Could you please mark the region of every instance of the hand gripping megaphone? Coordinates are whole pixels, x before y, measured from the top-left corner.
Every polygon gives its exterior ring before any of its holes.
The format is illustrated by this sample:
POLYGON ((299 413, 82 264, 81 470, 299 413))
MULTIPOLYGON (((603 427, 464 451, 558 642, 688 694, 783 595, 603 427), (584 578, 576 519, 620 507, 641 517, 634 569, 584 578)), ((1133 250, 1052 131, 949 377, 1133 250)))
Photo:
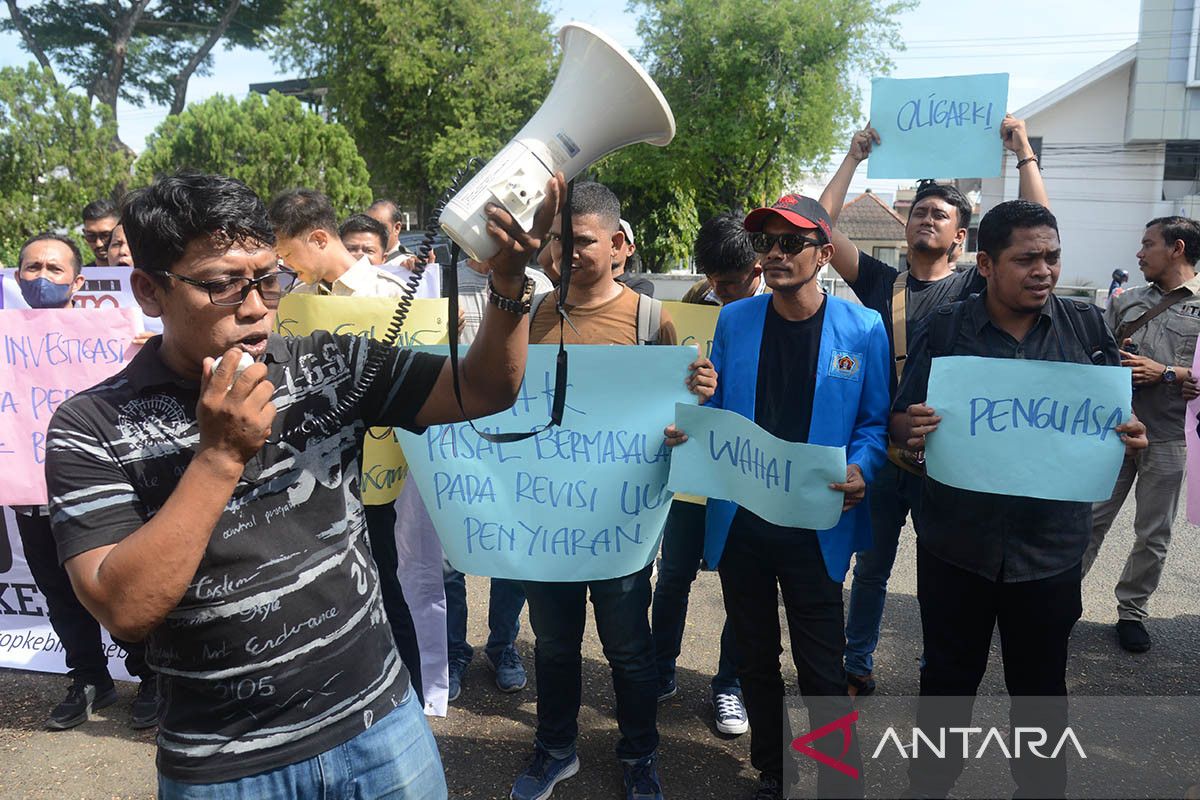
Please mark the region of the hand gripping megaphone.
POLYGON ((675 135, 674 115, 660 90, 639 64, 623 49, 600 31, 578 22, 570 22, 558 32, 563 60, 549 95, 528 123, 471 181, 448 202, 439 219, 441 227, 474 261, 485 261, 500 249, 496 241, 487 234, 484 207, 489 201, 503 206, 526 231, 544 198, 546 185, 552 174, 561 171, 569 181, 601 157, 628 144, 643 142, 665 147, 675 135))

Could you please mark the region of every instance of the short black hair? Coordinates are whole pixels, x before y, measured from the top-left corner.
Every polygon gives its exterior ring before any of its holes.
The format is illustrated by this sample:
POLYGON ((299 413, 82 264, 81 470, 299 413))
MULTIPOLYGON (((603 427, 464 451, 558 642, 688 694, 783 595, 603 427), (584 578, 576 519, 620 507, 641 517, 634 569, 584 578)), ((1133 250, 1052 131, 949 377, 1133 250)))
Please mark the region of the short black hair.
POLYGON ((84 223, 110 217, 118 217, 118 211, 117 206, 110 198, 101 198, 88 203, 82 210, 82 218, 84 223))
POLYGON ((750 235, 746 230, 741 216, 726 212, 713 217, 701 225, 694 246, 694 254, 697 266, 704 275, 743 273, 751 269, 758 257, 751 246, 750 235))
POLYGON ((278 237, 292 238, 320 228, 332 235, 337 235, 338 229, 335 212, 331 202, 327 196, 316 190, 308 188, 299 188, 282 191, 272 199, 267 210, 267 216, 278 237))
POLYGON ((608 187, 596 182, 583 182, 575 185, 573 189, 570 211, 572 216, 597 215, 608 226, 614 231, 619 230, 619 223, 622 215, 620 202, 616 196, 608 187))
POLYGON ((1050 210, 1039 204, 1030 201, 1018 199, 1001 203, 989 210, 980 223, 978 235, 978 251, 986 252, 994 261, 1010 245, 1013 230, 1040 227, 1050 227, 1058 234, 1057 220, 1050 210))
POLYGON ((345 220, 338 229, 339 237, 344 239, 347 234, 362 232, 374 234, 380 239, 381 253, 386 252, 389 235, 387 227, 377 220, 365 214, 353 214, 345 220))
POLYGON ((1185 244, 1184 255, 1189 264, 1195 265, 1200 259, 1200 223, 1191 218, 1180 216, 1167 216, 1153 219, 1147 223, 1146 229, 1156 225, 1160 226, 1163 239, 1172 248, 1175 241, 1181 241, 1185 244))
POLYGON ((124 200, 120 217, 135 264, 148 271, 169 270, 181 259, 188 245, 198 238, 213 237, 218 244, 256 243, 271 246, 276 241, 261 199, 242 181, 229 177, 188 172, 157 178, 151 185, 131 192, 124 200))
POLYGON ((26 249, 33 244, 40 241, 54 241, 64 244, 71 251, 73 273, 77 276, 81 273, 82 261, 81 253, 77 245, 71 238, 60 234, 47 232, 31 237, 21 246, 18 257, 18 269, 20 268, 26 249))
POLYGON ((918 203, 929 197, 937 197, 954 206, 957 212, 957 228, 969 228, 973 212, 973 205, 962 193, 958 188, 950 184, 940 184, 932 180, 926 179, 919 182, 912 204, 909 209, 909 218, 918 203))
POLYGON ((368 207, 368 211, 378 208, 387 208, 393 224, 403 221, 403 213, 398 205, 393 200, 385 198, 381 198, 376 200, 368 207))

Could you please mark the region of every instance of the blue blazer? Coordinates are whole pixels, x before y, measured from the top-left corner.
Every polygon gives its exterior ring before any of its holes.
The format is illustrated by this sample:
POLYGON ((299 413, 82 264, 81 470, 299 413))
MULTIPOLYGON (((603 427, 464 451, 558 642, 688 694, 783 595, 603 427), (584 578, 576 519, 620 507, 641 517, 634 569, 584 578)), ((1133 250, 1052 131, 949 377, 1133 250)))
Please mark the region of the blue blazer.
MULTIPOLYGON (((890 348, 883 322, 877 312, 832 296, 827 298, 820 342, 808 443, 846 448, 847 463, 858 464, 868 485, 886 458, 887 425, 890 408, 889 386, 890 348)), ((707 405, 734 411, 754 421, 759 359, 766 313, 773 296, 766 294, 725 305, 719 314, 711 358, 718 373, 718 388, 707 405)), ((865 501, 843 515, 835 527, 817 533, 828 574, 839 583, 843 581, 852 553, 872 547, 869 511, 865 501)), ((732 501, 709 499, 706 506, 705 559, 711 569, 717 569, 738 505, 732 501)))

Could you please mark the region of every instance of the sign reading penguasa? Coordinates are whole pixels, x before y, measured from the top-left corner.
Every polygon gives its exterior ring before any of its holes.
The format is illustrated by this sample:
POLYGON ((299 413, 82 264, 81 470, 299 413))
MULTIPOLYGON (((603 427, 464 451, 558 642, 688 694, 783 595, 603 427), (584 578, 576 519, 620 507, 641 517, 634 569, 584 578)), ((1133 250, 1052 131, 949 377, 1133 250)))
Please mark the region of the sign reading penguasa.
MULTIPOLYGON (((317 330, 325 330, 336 334, 357 335, 365 333, 372 338, 381 339, 387 331, 398 304, 395 298, 368 298, 301 295, 287 295, 281 301, 277 315, 277 331, 284 336, 302 336, 317 330)), ((375 505, 391 503, 397 499, 408 473, 407 463, 390 427, 370 428, 364 442, 362 492, 364 504, 375 505)), ((446 299, 418 299, 413 302, 396 344, 402 347, 443 343, 448 340, 446 299)))
POLYGON ((1009 77, 1006 73, 915 79, 875 78, 872 82, 870 122, 880 135, 881 142, 873 147, 868 163, 868 178, 993 177, 1001 175, 1003 148, 999 135, 1000 125, 1006 113, 1009 77))
POLYGON ((671 465, 669 486, 676 491, 733 501, 771 523, 785 527, 824 530, 835 527, 841 516, 845 494, 829 488, 829 484, 846 481, 845 448, 788 442, 777 438, 744 416, 728 410, 679 404, 676 408, 676 426, 688 435, 688 440, 674 449, 671 465))
POLYGON ((927 403, 941 418, 938 428, 926 440, 927 475, 943 484, 976 491, 1057 500, 1092 502, 1109 499, 1124 457, 1125 445, 1113 429, 1131 416, 1131 384, 1129 368, 1051 362, 957 356, 934 358, 929 378, 927 403))
MULTIPOLYGON (((649 563, 656 553, 672 494, 667 488, 669 456, 662 434, 678 403, 696 402, 683 383, 696 352, 693 346, 568 346, 570 372, 563 424, 516 443, 494 444, 481 439, 467 423, 430 427, 422 436, 397 429, 398 437, 449 561, 461 572, 492 577, 546 581, 576 581, 606 579, 631 574, 649 563)), ((485 432, 528 431, 544 425, 549 417, 555 381, 556 346, 531 345, 525 377, 516 404, 509 410, 475 422, 485 432)))
POLYGON ((46 502, 45 475, 45 434, 52 414, 64 400, 120 371, 132 356, 136 314, 130 309, 59 309, 51 310, 0 310, 0 475, 0 505, 40 505, 46 502))

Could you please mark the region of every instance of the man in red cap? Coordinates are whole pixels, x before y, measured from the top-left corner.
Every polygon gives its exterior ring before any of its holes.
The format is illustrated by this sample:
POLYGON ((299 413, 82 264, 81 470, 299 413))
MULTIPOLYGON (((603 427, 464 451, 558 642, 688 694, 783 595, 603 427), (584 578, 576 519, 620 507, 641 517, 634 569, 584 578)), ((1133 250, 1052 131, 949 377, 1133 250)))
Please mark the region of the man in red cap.
MULTIPOLYGON (((829 214, 814 199, 788 194, 771 207, 754 210, 744 221, 771 292, 723 306, 716 329, 711 359, 720 377, 710 405, 742 414, 783 440, 846 448, 846 481, 829 485, 846 496, 839 524, 822 532, 773 525, 732 501, 707 500, 705 560, 720 572, 727 617, 732 621, 740 655, 738 669, 751 729, 751 761, 761 774, 756 800, 783 798, 784 689, 779 660, 778 596, 782 593, 798 677, 813 730, 844 718, 851 710, 842 658, 844 645, 842 585, 852 553, 871 542, 868 511, 861 503, 867 484, 886 457, 886 423, 889 405, 889 344, 879 313, 823 293, 815 278, 834 255, 829 214)), ((818 766, 819 796, 862 796, 861 756, 852 724, 844 729, 847 740, 835 733, 810 743, 842 767, 818 766)), ((672 426, 665 431, 670 445, 682 442, 686 436, 672 426)))

